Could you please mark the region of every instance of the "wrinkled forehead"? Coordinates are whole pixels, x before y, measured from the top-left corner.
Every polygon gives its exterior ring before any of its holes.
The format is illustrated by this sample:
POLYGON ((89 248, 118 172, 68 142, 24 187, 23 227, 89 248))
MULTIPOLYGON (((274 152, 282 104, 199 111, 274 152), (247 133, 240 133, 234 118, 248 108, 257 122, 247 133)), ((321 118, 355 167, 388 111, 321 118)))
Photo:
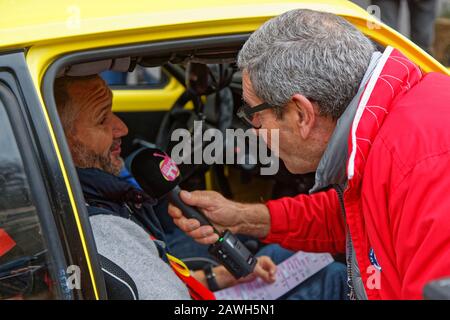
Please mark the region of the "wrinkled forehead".
POLYGON ((76 106, 77 106, 81 109, 90 108, 101 108, 107 106, 111 107, 112 99, 112 92, 103 79, 99 75, 91 78, 81 78, 72 82, 69 87, 68 90, 72 100, 76 106))

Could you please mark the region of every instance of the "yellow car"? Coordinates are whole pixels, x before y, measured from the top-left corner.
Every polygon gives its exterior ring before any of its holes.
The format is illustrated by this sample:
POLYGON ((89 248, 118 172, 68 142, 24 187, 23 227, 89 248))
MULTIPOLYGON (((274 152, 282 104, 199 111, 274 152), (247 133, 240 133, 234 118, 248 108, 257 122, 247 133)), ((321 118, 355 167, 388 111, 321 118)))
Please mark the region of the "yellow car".
MULTIPOLYGON (((29 0, 15 1, 4 0, 0 4, 0 133, 0 299, 107 299, 107 293, 102 271, 98 259, 81 189, 57 113, 53 93, 53 81, 59 75, 78 75, 93 74, 109 71, 128 72, 134 69, 143 72, 157 72, 157 77, 150 82, 114 86, 113 110, 130 126, 130 137, 124 143, 127 154, 137 145, 156 141, 164 144, 164 129, 160 125, 167 113, 178 109, 187 110, 185 116, 196 107, 195 98, 207 103, 209 97, 202 91, 193 99, 185 87, 186 65, 205 71, 206 64, 218 74, 231 68, 238 51, 249 35, 268 19, 294 8, 306 8, 334 13, 344 17, 381 47, 392 45, 399 49, 427 72, 434 71, 449 74, 448 70, 417 46, 392 29, 381 23, 363 9, 348 1, 255 0, 129 1, 45 0, 37 2, 29 0)), ((239 179, 253 175, 252 169, 241 165, 236 176, 236 168, 222 168, 213 174, 207 168, 196 168, 205 178, 202 183, 208 188, 239 188, 239 179)), ((228 78, 227 85, 235 98, 239 96, 240 80, 237 72, 228 78)), ((188 122, 182 115, 178 118, 178 126, 188 122)), ((268 186, 275 181, 266 181, 268 186)))

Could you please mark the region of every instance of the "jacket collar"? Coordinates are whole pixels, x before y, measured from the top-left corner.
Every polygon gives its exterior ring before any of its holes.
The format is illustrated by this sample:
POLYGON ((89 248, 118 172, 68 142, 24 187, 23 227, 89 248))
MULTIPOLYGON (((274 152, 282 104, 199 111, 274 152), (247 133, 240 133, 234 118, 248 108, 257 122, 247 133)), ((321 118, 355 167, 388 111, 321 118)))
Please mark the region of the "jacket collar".
POLYGON ((394 107, 396 99, 404 95, 422 79, 423 75, 419 67, 416 65, 398 50, 388 46, 376 66, 372 74, 358 103, 358 106, 354 118, 352 122, 348 139, 348 155, 347 168, 348 190, 352 197, 359 197, 363 174, 370 151, 380 129, 394 107))
POLYGON ((358 193, 359 186, 362 179, 360 172, 362 172, 372 144, 384 120, 390 111, 394 99, 409 90, 420 81, 422 74, 421 70, 398 50, 388 46, 382 55, 378 52, 374 53, 368 68, 359 87, 358 92, 352 100, 344 113, 338 120, 336 127, 325 151, 319 163, 315 178, 315 184, 309 193, 317 192, 336 184, 343 185, 350 182, 349 186, 352 186, 353 192, 358 193))
POLYGON ((374 52, 372 56, 369 66, 361 82, 357 93, 351 101, 345 111, 338 120, 336 126, 325 151, 319 163, 315 176, 315 184, 309 192, 312 193, 325 189, 331 185, 344 184, 347 179, 346 170, 346 162, 348 151, 348 138, 353 120, 355 116, 359 101, 364 91, 366 85, 382 55, 380 52, 374 52))
POLYGON ((77 168, 78 175, 84 194, 87 199, 106 199, 109 201, 115 202, 119 204, 126 202, 141 203, 145 201, 146 202, 156 203, 156 201, 127 182, 116 176, 96 168, 77 168))

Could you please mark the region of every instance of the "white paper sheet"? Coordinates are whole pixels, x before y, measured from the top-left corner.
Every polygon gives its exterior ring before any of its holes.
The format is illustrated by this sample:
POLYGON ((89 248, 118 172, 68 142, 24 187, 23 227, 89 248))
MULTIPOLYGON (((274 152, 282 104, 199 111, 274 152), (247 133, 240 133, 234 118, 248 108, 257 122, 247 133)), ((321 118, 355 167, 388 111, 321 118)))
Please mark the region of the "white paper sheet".
POLYGON ((322 254, 301 252, 301 250, 277 266, 276 279, 275 283, 269 284, 265 283, 262 279, 258 278, 251 282, 244 283, 225 289, 218 291, 214 293, 217 300, 274 300, 280 297, 317 272, 329 264, 334 261, 331 255, 327 253, 322 254))

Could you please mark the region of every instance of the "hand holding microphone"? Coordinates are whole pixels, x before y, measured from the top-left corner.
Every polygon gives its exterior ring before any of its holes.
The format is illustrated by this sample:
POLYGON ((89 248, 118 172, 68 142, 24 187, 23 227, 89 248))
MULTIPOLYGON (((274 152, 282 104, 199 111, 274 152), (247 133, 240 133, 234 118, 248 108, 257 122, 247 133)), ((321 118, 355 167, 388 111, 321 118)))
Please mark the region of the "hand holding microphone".
MULTIPOLYGON (((222 231, 227 229, 234 233, 238 233, 238 227, 241 222, 242 217, 239 213, 239 203, 231 201, 223 197, 220 193, 213 191, 181 191, 180 196, 181 200, 186 204, 193 207, 201 208, 201 212, 205 214, 209 221, 213 223, 218 230, 222 231)), ((197 220, 186 218, 181 210, 176 205, 169 204, 169 213, 173 219, 175 224, 187 234, 198 242, 205 245, 214 243, 218 240, 218 236, 211 227, 201 225, 197 220)))
POLYGON ((180 209, 187 218, 198 220, 201 226, 206 226, 215 233, 214 239, 218 239, 209 248, 209 252, 219 260, 236 279, 244 277, 253 272, 256 264, 256 260, 247 248, 227 229, 223 233, 219 232, 200 211, 193 207, 186 204, 180 198, 181 189, 177 186, 180 180, 180 173, 175 163, 170 157, 160 150, 152 148, 142 148, 136 152, 130 157, 131 161, 128 165, 131 172, 142 188, 152 197, 159 198, 168 193, 171 202, 180 209))

